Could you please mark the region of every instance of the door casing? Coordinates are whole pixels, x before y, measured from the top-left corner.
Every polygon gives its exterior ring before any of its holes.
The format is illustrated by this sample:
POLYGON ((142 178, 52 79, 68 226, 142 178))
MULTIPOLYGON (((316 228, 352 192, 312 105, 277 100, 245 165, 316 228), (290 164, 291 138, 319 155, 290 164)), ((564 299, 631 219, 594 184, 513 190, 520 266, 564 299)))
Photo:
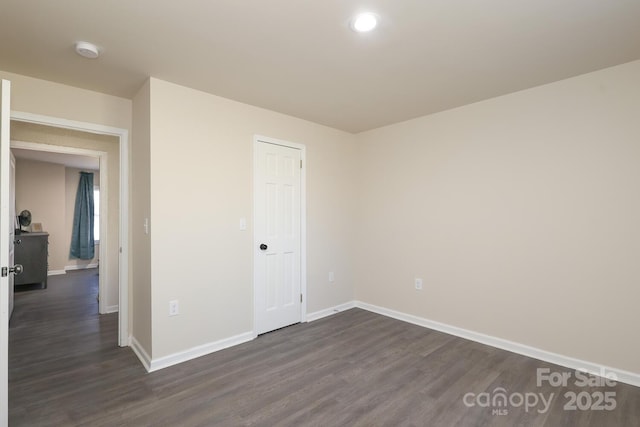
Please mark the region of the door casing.
MULTIPOLYGON (((86 122, 77 121, 17 111, 11 111, 11 120, 12 120, 97 134, 116 136, 119 141, 119 159, 120 163, 119 202, 119 268, 118 345, 122 347, 130 346, 129 324, 129 237, 129 130, 86 122)), ((100 168, 106 170, 106 163, 104 168, 101 160, 100 168)), ((60 151, 65 147, 59 146, 60 151)))

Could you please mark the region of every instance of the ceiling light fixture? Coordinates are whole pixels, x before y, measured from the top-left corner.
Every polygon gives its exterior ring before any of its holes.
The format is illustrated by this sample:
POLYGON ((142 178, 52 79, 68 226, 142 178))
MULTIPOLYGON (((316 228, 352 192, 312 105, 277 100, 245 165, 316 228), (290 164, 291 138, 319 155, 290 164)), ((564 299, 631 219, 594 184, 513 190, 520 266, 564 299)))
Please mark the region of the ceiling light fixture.
POLYGON ((373 30, 377 25, 378 19, 376 15, 370 12, 365 12, 357 15, 351 22, 351 27, 354 31, 359 32, 367 32, 373 30))
POLYGON ((97 46, 91 43, 83 41, 80 41, 75 43, 75 50, 77 54, 83 57, 90 59, 94 59, 98 58, 99 54, 99 50, 97 46))

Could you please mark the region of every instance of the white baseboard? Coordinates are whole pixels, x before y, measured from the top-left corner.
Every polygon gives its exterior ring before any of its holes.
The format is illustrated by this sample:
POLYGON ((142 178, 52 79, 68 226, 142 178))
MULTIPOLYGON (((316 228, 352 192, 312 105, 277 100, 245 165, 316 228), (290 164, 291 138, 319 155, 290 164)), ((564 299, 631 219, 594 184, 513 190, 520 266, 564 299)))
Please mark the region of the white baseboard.
POLYGON ((129 336, 129 345, 143 365, 147 372, 150 372, 151 359, 147 353, 137 340, 133 336, 129 336))
POLYGON ((152 359, 147 370, 152 372, 180 363, 206 355, 223 349, 244 343, 250 341, 255 338, 253 331, 251 331, 210 343, 194 347, 190 349, 156 359, 152 359))
POLYGON ((349 302, 332 307, 307 314, 306 319, 307 322, 310 322, 324 318, 342 311, 344 311, 355 307, 355 301, 351 301, 349 302))
POLYGON ((97 263, 90 263, 92 264, 82 265, 73 265, 65 266, 65 271, 81 270, 84 269, 98 268, 99 264, 97 263))
POLYGON ((105 310, 105 314, 115 313, 119 311, 119 306, 117 305, 113 305, 111 306, 107 306, 105 310))
POLYGON ((63 275, 66 274, 66 270, 50 270, 47 272, 47 276, 63 275))
POLYGON ((547 351, 533 347, 488 335, 453 326, 393 310, 359 301, 355 301, 353 306, 369 311, 399 320, 442 332, 529 357, 566 367, 572 369, 586 371, 592 374, 600 376, 612 373, 617 376, 617 381, 640 387, 640 374, 614 368, 547 351))
MULTIPOLYGON (((131 345, 148 372, 152 372, 180 363, 215 352, 220 350, 250 341, 256 337, 252 331, 193 348, 156 359, 150 359, 146 353, 133 337, 130 338, 131 345)), ((351 308, 355 306, 353 301, 347 303, 312 313, 307 315, 307 321, 314 321, 351 308)))

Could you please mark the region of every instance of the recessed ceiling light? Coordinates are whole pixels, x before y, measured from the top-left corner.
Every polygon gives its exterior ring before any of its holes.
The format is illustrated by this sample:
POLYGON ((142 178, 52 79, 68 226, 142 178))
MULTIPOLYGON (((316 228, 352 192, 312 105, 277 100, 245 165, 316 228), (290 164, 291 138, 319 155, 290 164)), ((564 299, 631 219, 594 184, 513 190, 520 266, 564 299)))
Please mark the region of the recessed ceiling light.
POLYGON ((376 15, 370 12, 367 12, 358 14, 352 21, 351 24, 352 29, 357 32, 367 32, 373 30, 377 25, 377 21, 378 19, 376 15))
POLYGON ((99 54, 99 50, 97 46, 88 42, 80 41, 75 43, 75 50, 77 54, 86 58, 93 59, 98 58, 99 54))

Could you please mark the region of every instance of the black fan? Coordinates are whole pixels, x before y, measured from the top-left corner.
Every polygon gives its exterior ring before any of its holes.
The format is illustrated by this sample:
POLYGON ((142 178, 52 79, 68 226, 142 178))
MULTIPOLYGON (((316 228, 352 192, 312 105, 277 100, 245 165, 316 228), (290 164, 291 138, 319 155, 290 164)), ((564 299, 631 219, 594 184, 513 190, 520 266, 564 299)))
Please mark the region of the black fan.
POLYGON ((20 226, 20 232, 24 231, 22 227, 26 227, 30 225, 32 220, 32 215, 30 211, 28 210, 24 210, 18 215, 18 219, 20 226))

